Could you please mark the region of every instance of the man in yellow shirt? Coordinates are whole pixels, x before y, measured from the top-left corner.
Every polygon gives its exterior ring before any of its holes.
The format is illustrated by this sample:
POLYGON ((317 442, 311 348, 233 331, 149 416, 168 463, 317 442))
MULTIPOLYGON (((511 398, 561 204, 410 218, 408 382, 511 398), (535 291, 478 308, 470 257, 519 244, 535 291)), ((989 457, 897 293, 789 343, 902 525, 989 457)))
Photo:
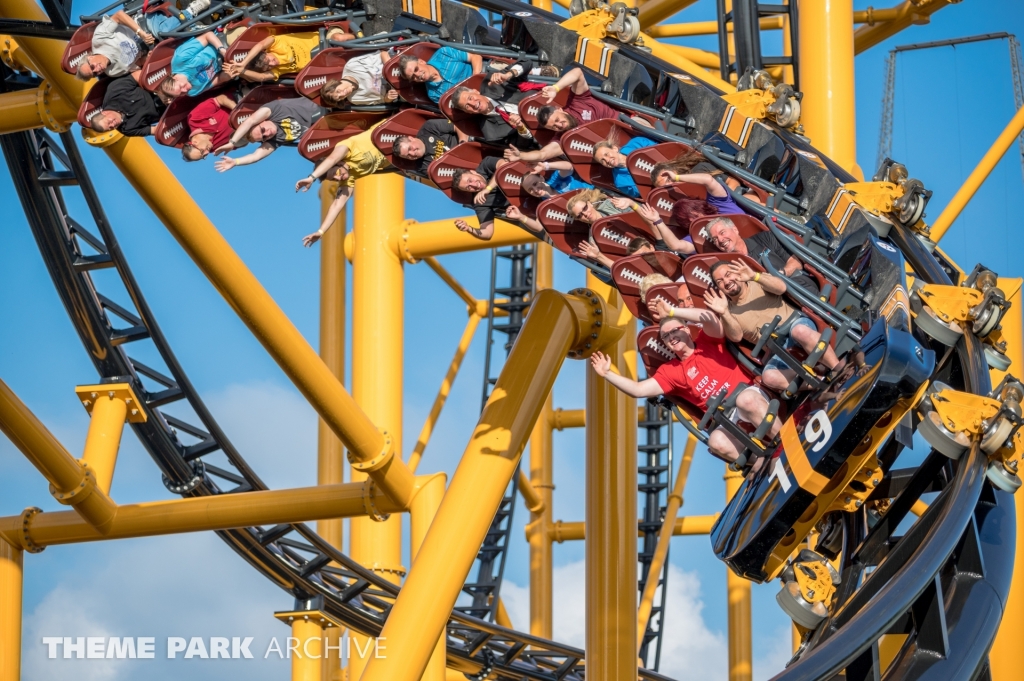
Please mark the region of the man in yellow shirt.
POLYGON ((372 133, 383 121, 365 131, 338 143, 330 155, 320 162, 309 176, 301 179, 295 185, 296 191, 306 191, 318 179, 333 180, 339 183, 338 189, 319 230, 303 238, 303 243, 307 248, 320 239, 325 232, 334 222, 352 195, 355 180, 390 167, 388 160, 372 142, 372 133))
MULTIPOLYGON (((245 58, 241 62, 225 64, 224 69, 230 76, 254 82, 270 82, 300 71, 312 60, 311 52, 320 45, 319 32, 308 32, 286 33, 265 38, 251 48, 245 58)), ((353 35, 344 33, 343 29, 335 27, 327 31, 327 40, 343 41, 353 39, 353 35)))

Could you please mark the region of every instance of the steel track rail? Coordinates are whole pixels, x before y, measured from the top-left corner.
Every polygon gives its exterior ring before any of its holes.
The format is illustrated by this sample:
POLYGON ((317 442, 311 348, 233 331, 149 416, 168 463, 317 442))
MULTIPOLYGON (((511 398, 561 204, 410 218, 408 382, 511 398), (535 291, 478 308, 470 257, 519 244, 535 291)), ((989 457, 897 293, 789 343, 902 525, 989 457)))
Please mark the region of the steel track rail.
MULTIPOLYGON (((1012 496, 993 490, 984 479, 984 460, 975 447, 957 463, 939 466, 928 488, 941 487, 941 494, 904 537, 884 536, 882 556, 857 573, 859 588, 849 589, 805 652, 773 681, 831 679, 843 672, 847 680, 880 678, 876 640, 886 633, 907 633, 908 638, 883 679, 973 679, 985 674, 988 649, 995 634, 1008 591, 1013 562, 1014 509, 1012 496)), ((77 332, 102 378, 125 377, 142 386, 149 423, 133 428, 165 476, 167 487, 184 495, 198 496, 266 488, 216 425, 180 367, 155 322, 119 248, 70 135, 63 135, 66 154, 43 133, 29 132, 0 138, 15 184, 46 265, 77 332), (59 187, 78 183, 93 214, 99 236, 78 225, 67 213, 59 187), (129 310, 99 292, 89 273, 100 268, 116 268, 128 296, 136 310, 129 310), (154 369, 132 359, 127 350, 141 341, 154 344, 166 368, 154 369), (188 419, 169 413, 180 406, 189 408, 188 419), (226 464, 206 463, 222 455, 226 464)), ((221 537, 255 568, 301 601, 313 601, 338 622, 369 635, 378 634, 399 589, 332 548, 304 524, 220 532, 221 537)), ((491 669, 492 679, 582 680, 583 651, 520 633, 455 612, 448 626, 448 666, 474 676, 491 669)), ((978 341, 968 336, 959 344, 947 367, 959 387, 980 394, 990 390, 985 360, 978 341)), ((889 235, 920 279, 938 283, 948 282, 949 271, 911 232, 897 226, 889 235)), ((846 517, 847 541, 851 554, 867 533, 854 517, 846 517)), ((671 72, 668 65, 626 45, 620 51, 639 63, 671 72)), ((485 0, 477 6, 495 12, 514 11, 523 5, 505 0, 485 0)), ((853 179, 829 159, 821 157, 829 172, 842 183, 853 179)), ((793 148, 814 151, 807 144, 776 128, 775 133, 793 148)), ((560 18, 531 7, 531 12, 554 22, 560 18)), ((653 680, 666 678, 644 670, 640 677, 653 680)))
MULTIPOLYGON (((267 489, 223 433, 186 376, 150 310, 113 232, 70 133, 61 134, 63 149, 46 132, 32 131, 0 136, 0 144, 40 252, 66 310, 101 379, 131 380, 138 388, 149 420, 144 424, 133 424, 133 429, 162 472, 168 489, 187 497, 267 489), (69 215, 61 187, 79 186, 96 224, 95 233, 69 215), (158 370, 132 358, 138 343, 150 343, 166 365, 158 370), (123 290, 101 292, 92 270, 115 269, 123 290), (221 453, 226 462, 205 463, 221 453)), ((345 626, 371 636, 379 634, 400 588, 372 573, 329 545, 305 524, 221 531, 217 534, 258 571, 301 602, 311 602, 345 626)), ((471 675, 490 669, 494 678, 510 681, 582 681, 585 651, 501 627, 460 613, 453 613, 448 629, 448 665, 471 675)), ((640 676, 651 681, 670 681, 665 677, 645 670, 640 676)))

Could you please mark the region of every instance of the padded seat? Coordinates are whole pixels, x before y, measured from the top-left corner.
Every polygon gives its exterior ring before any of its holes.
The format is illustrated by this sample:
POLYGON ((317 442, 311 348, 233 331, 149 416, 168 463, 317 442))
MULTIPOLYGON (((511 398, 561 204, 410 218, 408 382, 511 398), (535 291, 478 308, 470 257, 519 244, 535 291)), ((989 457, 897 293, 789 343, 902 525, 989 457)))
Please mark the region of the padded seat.
POLYGON ((613 181, 612 170, 601 165, 594 161, 593 155, 596 144, 607 139, 615 139, 618 146, 623 146, 636 136, 630 126, 612 119, 600 119, 579 126, 563 134, 561 140, 563 152, 583 181, 614 191, 619 191, 613 181))
POLYGON ((171 63, 174 56, 175 49, 187 40, 171 38, 161 41, 151 50, 142 67, 139 81, 143 88, 151 92, 156 92, 160 84, 171 75, 171 63))
MULTIPOLYGON (((542 147, 553 141, 557 133, 542 127, 537 118, 541 108, 547 105, 542 98, 541 91, 538 91, 523 98, 518 105, 520 115, 525 125, 533 132, 535 141, 542 147)), ((564 88, 556 94, 550 105, 563 107, 567 104, 570 91, 564 88)))
POLYGON ((402 159, 393 155, 393 143, 400 136, 415 136, 427 121, 444 117, 422 109, 409 108, 401 110, 375 129, 372 135, 372 141, 387 158, 393 166, 402 171, 418 172, 420 164, 419 160, 402 159))
POLYGON ((483 135, 478 121, 479 117, 477 114, 471 114, 455 108, 452 103, 452 95, 456 88, 465 87, 479 92, 480 88, 489 74, 479 73, 471 76, 446 92, 441 97, 438 104, 442 113, 451 121, 456 128, 469 137, 482 137, 483 135))
MULTIPOLYGON (((676 358, 675 354, 664 344, 660 337, 660 330, 658 326, 650 326, 641 330, 637 337, 637 349, 646 370, 648 377, 652 377, 660 366, 676 358)), ((694 428, 699 423, 704 414, 688 401, 676 397, 666 396, 668 400, 679 408, 681 412, 693 422, 694 428)))
POLYGON ((231 127, 236 128, 257 110, 264 105, 279 99, 299 98, 298 94, 291 85, 277 84, 261 85, 251 90, 238 104, 232 112, 230 119, 231 127))
MULTIPOLYGON (((717 253, 691 256, 684 261, 684 277, 695 300, 699 297, 703 300, 703 296, 712 283, 710 268, 716 261, 741 261, 747 263, 755 272, 766 273, 765 269, 755 260, 748 256, 736 253, 717 253)), ((820 316, 791 297, 786 295, 786 301, 793 308, 798 310, 813 321, 819 332, 823 332, 828 326, 820 316)), ((737 344, 744 355, 757 364, 762 364, 765 357, 756 360, 752 355, 753 346, 744 341, 737 344)), ((834 349, 837 335, 833 333, 829 343, 834 349)), ((803 352, 798 349, 794 352, 794 356, 803 357, 803 352)), ((784 319, 779 323, 787 321, 784 319)))
MULTIPOLYGON (((732 214, 728 215, 706 216, 692 221, 690 229, 691 239, 698 254, 711 253, 722 253, 717 247, 707 240, 708 236, 706 228, 711 221, 722 217, 730 219, 736 226, 742 239, 747 239, 757 234, 769 231, 767 226, 763 222, 752 216, 745 214, 732 214)), ((828 280, 819 270, 810 265, 804 263, 804 270, 815 282, 819 291, 829 291, 828 302, 832 305, 836 305, 836 285, 828 280), (826 290, 826 285, 832 283, 830 287, 826 290)), ((780 226, 785 231, 789 231, 780 226)))
POLYGON ((684 261, 673 253, 662 251, 652 253, 636 254, 622 258, 613 263, 611 270, 613 283, 619 291, 627 308, 637 318, 652 321, 640 296, 640 284, 647 275, 657 273, 664 275, 673 281, 681 280, 684 275, 684 261))
POLYGON ((172 147, 181 148, 189 139, 190 131, 187 120, 193 109, 202 102, 213 97, 231 92, 236 86, 232 84, 227 84, 204 92, 195 97, 184 96, 178 97, 171 101, 155 128, 154 137, 159 144, 172 147))
POLYGON ((77 121, 83 128, 88 128, 91 120, 101 109, 103 99, 107 90, 113 79, 102 77, 97 80, 90 89, 83 100, 78 110, 77 121))
POLYGON ((475 142, 469 142, 456 145, 453 149, 434 160, 428 167, 428 177, 434 184, 450 198, 460 204, 473 205, 474 194, 455 189, 452 183, 454 172, 459 169, 475 170, 485 157, 501 155, 498 151, 494 149, 475 142))
POLYGON ((529 174, 534 164, 523 161, 516 161, 505 165, 497 172, 497 185, 511 204, 517 206, 527 217, 535 217, 541 200, 522 191, 522 182, 525 175, 529 174))
POLYGON ((744 214, 732 214, 728 215, 715 215, 698 218, 692 221, 689 232, 691 239, 698 254, 722 252, 712 243, 708 239, 707 225, 714 220, 721 218, 728 218, 735 224, 742 239, 747 239, 759 233, 767 231, 767 227, 760 221, 752 216, 744 214))
POLYGON ((299 94, 310 99, 319 105, 323 106, 320 96, 320 90, 328 80, 341 78, 346 64, 350 59, 368 54, 368 50, 356 50, 338 47, 325 49, 316 54, 309 63, 296 75, 294 87, 299 94))
POLYGON ((556 249, 570 256, 581 242, 589 239, 590 225, 580 220, 574 220, 568 211, 567 206, 569 199, 583 190, 575 190, 552 197, 540 203, 536 211, 536 218, 541 223, 556 249))
POLYGON ((706 191, 703 186, 689 183, 677 183, 651 190, 646 199, 646 203, 654 208, 668 225, 678 227, 678 223, 672 216, 672 210, 676 202, 684 198, 706 200, 706 191))
POLYGON ((399 59, 404 54, 428 61, 441 46, 435 43, 423 42, 417 42, 402 50, 384 64, 383 73, 384 77, 398 92, 400 97, 409 104, 416 105, 437 106, 428 96, 424 85, 403 79, 399 69, 399 59))
POLYGON ((384 114, 361 112, 337 112, 322 117, 313 124, 302 136, 298 145, 299 153, 305 158, 316 163, 322 160, 329 155, 338 143, 365 131, 383 118, 384 114))
POLYGON ((351 32, 349 28, 349 21, 326 22, 322 24, 292 25, 276 24, 265 22, 253 24, 243 32, 238 37, 227 50, 224 56, 225 63, 239 63, 246 59, 252 49, 260 42, 266 38, 291 33, 310 32, 317 31, 320 27, 331 28, 340 28, 347 32, 351 32))
POLYGON ((614 260, 619 258, 628 256, 627 247, 632 238, 643 237, 653 244, 657 238, 647 223, 634 210, 626 212, 601 218, 593 223, 592 232, 595 243, 603 254, 614 260))
POLYGON ((648 196, 655 188, 651 182, 651 173, 657 164, 669 161, 686 152, 691 150, 692 146, 679 142, 668 142, 642 148, 634 151, 628 155, 626 165, 643 199, 646 200, 648 196))
POLYGON ((73 34, 64 49, 61 62, 61 68, 68 74, 75 75, 79 66, 85 58, 92 53, 92 37, 99 22, 90 22, 79 27, 73 34))

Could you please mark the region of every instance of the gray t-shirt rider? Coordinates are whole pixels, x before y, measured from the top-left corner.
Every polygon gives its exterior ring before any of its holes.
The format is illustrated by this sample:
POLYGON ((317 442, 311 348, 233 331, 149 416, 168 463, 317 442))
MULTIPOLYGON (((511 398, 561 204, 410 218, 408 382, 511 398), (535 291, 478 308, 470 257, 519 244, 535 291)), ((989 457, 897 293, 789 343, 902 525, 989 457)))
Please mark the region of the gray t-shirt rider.
POLYGON ((95 30, 92 39, 92 51, 109 59, 110 63, 106 71, 106 75, 112 78, 122 76, 134 70, 135 64, 139 57, 144 52, 144 43, 127 27, 117 23, 105 15, 100 21, 95 30))

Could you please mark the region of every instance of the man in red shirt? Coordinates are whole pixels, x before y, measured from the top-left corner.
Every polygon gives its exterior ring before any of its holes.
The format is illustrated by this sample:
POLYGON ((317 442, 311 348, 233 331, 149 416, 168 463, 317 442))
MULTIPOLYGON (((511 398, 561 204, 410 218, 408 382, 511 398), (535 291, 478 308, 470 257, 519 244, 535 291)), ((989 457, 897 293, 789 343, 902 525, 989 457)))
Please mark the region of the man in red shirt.
MULTIPOLYGON (((660 323, 660 337, 677 358, 658 367, 653 376, 642 381, 636 381, 612 372, 610 359, 601 352, 595 352, 590 359, 597 374, 628 395, 635 398, 653 397, 664 394, 686 400, 702 411, 706 410, 708 400, 723 389, 729 393, 738 383, 747 383, 751 380, 724 345, 721 323, 714 314, 703 310, 684 310, 675 307, 675 316, 663 317, 660 323), (684 323, 690 315, 682 312, 692 313, 703 326, 699 344, 695 343, 689 326, 684 323)), ((732 419, 757 425, 765 418, 769 404, 768 397, 761 389, 751 385, 736 396, 736 408, 732 419)), ((730 463, 737 460, 743 448, 739 441, 724 429, 719 428, 710 433, 708 447, 712 454, 730 463)), ((768 436, 773 437, 781 426, 777 420, 768 436)))
POLYGON ((201 101, 189 114, 188 121, 190 132, 189 141, 182 146, 182 154, 185 161, 200 161, 213 151, 229 141, 233 132, 229 119, 231 112, 237 104, 229 95, 221 94, 201 101))
POLYGON ((512 145, 505 153, 505 158, 512 161, 519 160, 536 162, 545 161, 563 155, 559 141, 562 134, 582 124, 601 119, 617 119, 620 112, 594 97, 580 67, 569 70, 556 84, 544 87, 541 91, 541 97, 547 104, 538 111, 538 120, 542 127, 557 133, 552 141, 538 151, 522 152, 512 145), (550 104, 558 91, 570 88, 568 99, 565 108, 550 104))

